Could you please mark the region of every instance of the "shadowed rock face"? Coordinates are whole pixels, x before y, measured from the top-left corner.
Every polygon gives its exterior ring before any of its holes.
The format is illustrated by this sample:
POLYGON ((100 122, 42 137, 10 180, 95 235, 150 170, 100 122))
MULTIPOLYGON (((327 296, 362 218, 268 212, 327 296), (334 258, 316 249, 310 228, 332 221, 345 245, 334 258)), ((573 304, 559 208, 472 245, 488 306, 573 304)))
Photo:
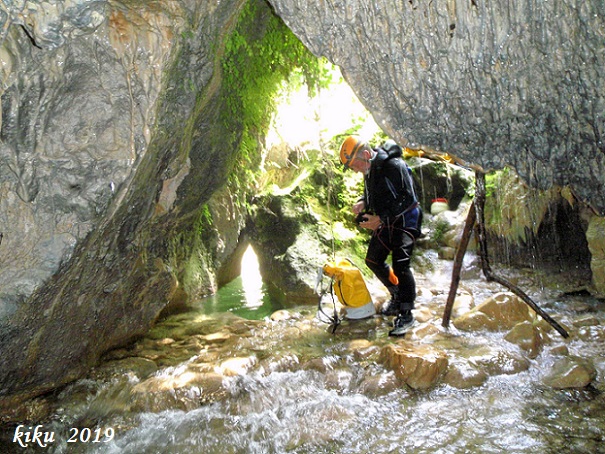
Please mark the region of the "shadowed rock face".
POLYGON ((427 2, 397 0, 316 2, 304 0, 269 0, 277 12, 306 45, 316 54, 325 56, 341 67, 348 82, 385 131, 401 143, 419 144, 443 150, 488 169, 512 165, 531 185, 546 188, 553 184, 571 184, 576 194, 601 212, 605 212, 605 80, 600 74, 605 64, 605 5, 597 0, 589 0, 580 4, 561 0, 537 2, 527 0, 498 2, 442 0, 427 2))
MULTIPOLYGON (((80 375, 106 350, 143 333, 168 302, 214 289, 216 269, 232 254, 244 221, 229 195, 214 203, 231 232, 218 231, 201 208, 224 183, 239 141, 239 130, 225 127, 219 56, 244 0, 206 2, 194 1, 67 0, 63 2, 18 0, 0 3, 0 234, 0 404, 11 395, 40 393, 80 375), (183 288, 180 278, 185 272, 199 280, 197 288, 183 288)), ((605 212, 604 80, 598 72, 605 66, 603 48, 603 4, 593 0, 575 6, 559 0, 534 4, 530 2, 362 1, 314 2, 294 0, 274 0, 273 7, 315 54, 327 56, 342 68, 347 79, 384 129, 395 139, 447 151, 485 168, 514 165, 530 183, 541 186, 570 183, 581 198, 605 212)))
POLYGON ((243 219, 232 203, 209 200, 224 182, 237 145, 238 130, 227 131, 219 113, 224 110, 220 73, 216 71, 225 38, 233 28, 242 1, 198 5, 194 2, 149 2, 73 0, 64 2, 11 2, 0 13, 0 73, 2 102, 0 152, 0 294, 0 407, 18 394, 31 395, 56 387, 84 373, 106 350, 143 334, 167 303, 214 290, 216 268, 234 250, 243 219), (207 221, 217 209, 220 218, 228 218, 232 231, 217 232, 207 221), (182 273, 197 274, 198 288, 183 288, 182 273))

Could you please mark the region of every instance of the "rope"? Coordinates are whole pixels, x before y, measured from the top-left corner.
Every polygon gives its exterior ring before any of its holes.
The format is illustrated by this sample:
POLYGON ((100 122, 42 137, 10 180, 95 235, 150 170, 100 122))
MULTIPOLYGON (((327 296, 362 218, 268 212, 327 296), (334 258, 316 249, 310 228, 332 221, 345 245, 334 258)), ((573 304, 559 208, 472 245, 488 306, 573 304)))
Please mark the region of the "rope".
POLYGON ((329 287, 329 293, 332 301, 331 301, 333 308, 333 313, 331 316, 324 311, 322 303, 323 298, 328 292, 323 290, 319 293, 317 318, 322 322, 332 326, 331 331, 333 335, 340 324, 343 321, 339 318, 336 307, 336 303, 334 297, 333 285, 334 279, 331 277, 329 287))
POLYGON ((320 142, 320 146, 322 154, 322 158, 324 163, 324 168, 327 169, 326 174, 328 179, 327 192, 327 210, 330 228, 332 259, 336 258, 335 257, 335 242, 334 223, 332 213, 331 201, 333 193, 333 186, 334 174, 332 170, 332 161, 328 159, 327 154, 324 148, 323 143, 320 142))
MULTIPOLYGON (((319 268, 316 286, 316 292, 318 295, 318 309, 317 316, 318 320, 331 326, 331 333, 334 334, 337 328, 342 322, 338 314, 334 291, 334 277, 330 278, 328 289, 322 289, 321 284, 323 280, 323 267, 319 268), (331 315, 325 312, 322 301, 328 292, 330 296, 333 312, 331 315)), ((320 141, 320 147, 328 181, 327 188, 327 210, 329 222, 331 245, 331 259, 335 260, 336 253, 334 225, 334 219, 332 213, 332 206, 331 202, 334 192, 333 183, 334 179, 333 164, 328 155, 323 145, 323 141, 320 141)))

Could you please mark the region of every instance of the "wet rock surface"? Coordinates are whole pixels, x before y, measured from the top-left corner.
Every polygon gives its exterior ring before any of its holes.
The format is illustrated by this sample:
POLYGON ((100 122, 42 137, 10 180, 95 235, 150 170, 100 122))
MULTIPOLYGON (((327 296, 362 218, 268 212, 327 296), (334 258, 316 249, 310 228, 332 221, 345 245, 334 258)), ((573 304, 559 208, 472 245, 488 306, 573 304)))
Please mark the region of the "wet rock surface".
MULTIPOLYGON (((424 299, 420 295, 431 294, 424 286, 418 289, 419 299, 415 325, 404 338, 388 337, 392 318, 379 316, 359 321, 342 321, 335 334, 317 318, 313 307, 295 307, 278 311, 263 320, 246 320, 228 312, 208 315, 193 311, 167 317, 151 330, 147 337, 129 347, 109 352, 102 364, 92 371, 89 378, 103 384, 94 398, 96 403, 86 411, 94 411, 97 407, 120 405, 124 413, 158 412, 175 408, 189 410, 214 402, 230 399, 238 377, 272 374, 278 372, 314 371, 322 376, 326 387, 376 396, 403 389, 411 389, 426 392, 447 385, 460 389, 482 387, 491 377, 520 374, 534 369, 535 380, 556 389, 581 389, 593 384, 599 375, 592 359, 584 356, 575 346, 579 337, 584 342, 601 342, 598 333, 605 328, 599 314, 565 315, 564 322, 571 326, 570 339, 565 340, 554 331, 541 326, 513 294, 495 293, 469 312, 482 309, 498 320, 486 319, 484 325, 465 326, 465 332, 441 327, 441 312, 446 295, 424 299)), ((67 400, 74 406, 80 398, 91 399, 81 392, 84 381, 67 386, 59 396, 59 402, 52 403, 53 399, 41 399, 27 404, 27 408, 38 408, 41 413, 67 400)))
MULTIPOLYGON (((165 306, 180 307, 186 299, 215 291, 217 282, 234 274, 233 264, 244 215, 232 194, 213 194, 224 185, 235 146, 219 117, 225 109, 218 61, 224 37, 234 24, 243 2, 147 2, 75 0, 65 1, 5 1, 0 12, 0 69, 2 105, 0 144, 0 324, 0 400, 22 392, 29 396, 60 386, 84 374, 102 352, 142 335, 165 306), (204 232, 204 242, 191 232, 204 232)), ((271 3, 310 48, 339 64, 359 96, 391 137, 449 151, 488 168, 512 164, 531 184, 571 183, 580 198, 602 212, 605 207, 603 136, 603 55, 601 51, 602 5, 596 1, 585 2, 580 9, 561 1, 541 3, 529 15, 525 4, 499 4, 490 9, 479 3, 428 3, 384 1, 365 4, 352 0, 328 4, 284 0, 271 3)), ((305 237, 295 252, 305 256, 305 237)), ((304 282, 300 290, 308 296, 309 285, 304 282)), ((294 270, 309 275, 309 268, 294 270)))
POLYGON ((482 329, 498 330, 509 329, 521 322, 533 320, 536 314, 518 297, 512 293, 502 292, 492 296, 485 301, 454 320, 454 324, 458 329, 467 330, 482 329))
POLYGON ((270 0, 277 12, 300 38, 316 55, 324 55, 341 67, 348 82, 387 133, 401 143, 421 144, 447 151, 489 169, 512 164, 531 185, 544 187, 571 184, 581 199, 588 201, 603 214, 605 207, 605 166, 603 81, 599 76, 605 57, 597 50, 602 47, 603 5, 597 0, 585 2, 581 9, 561 0, 536 5, 525 2, 505 2, 494 5, 477 2, 402 2, 395 0, 360 2, 353 0, 331 3, 296 0, 270 0))
POLYGON ((225 180, 228 162, 236 147, 225 141, 217 114, 222 99, 211 49, 221 49, 222 40, 232 27, 240 1, 199 7, 193 2, 116 2, 77 0, 67 2, 23 1, 4 3, 0 15, 0 69, 2 105, 0 144, 0 344, 4 353, 0 362, 0 400, 10 407, 12 396, 36 394, 63 384, 87 371, 103 352, 144 333, 165 306, 215 291, 220 266, 235 250, 243 222, 239 205, 219 194, 209 208, 205 205, 225 180), (229 227, 219 232, 206 222, 213 212, 220 228, 225 220, 229 227), (191 237, 203 231, 206 243, 191 237), (194 93, 203 91, 204 99, 198 104, 194 93), (188 130, 196 130, 196 137, 191 138, 188 130), (201 32, 190 30, 199 25, 201 32))

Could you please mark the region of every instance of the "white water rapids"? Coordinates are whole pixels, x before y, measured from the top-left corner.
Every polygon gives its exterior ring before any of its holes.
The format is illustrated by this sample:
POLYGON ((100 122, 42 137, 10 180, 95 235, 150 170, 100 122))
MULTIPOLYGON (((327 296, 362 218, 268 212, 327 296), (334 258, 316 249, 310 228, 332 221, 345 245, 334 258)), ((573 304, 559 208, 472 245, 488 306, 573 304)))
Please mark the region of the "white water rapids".
MULTIPOLYGON (((378 362, 369 360, 346 348, 349 341, 365 336, 372 342, 389 342, 387 318, 349 330, 344 326, 332 336, 314 317, 314 307, 288 309, 309 322, 281 330, 289 321, 246 321, 231 314, 182 314, 165 319, 157 329, 163 330, 140 342, 146 349, 144 353, 136 347, 131 351, 153 359, 158 368, 152 371, 112 366, 111 373, 97 373, 75 383, 47 400, 54 413, 44 427, 55 431, 57 442, 44 452, 69 453, 181 453, 185 454, 278 453, 605 453, 605 353, 604 304, 588 296, 565 296, 552 284, 519 275, 520 284, 555 318, 571 328, 577 316, 589 314, 601 321, 601 325, 583 328, 584 336, 576 328, 568 341, 553 331, 550 342, 522 373, 492 375, 483 385, 461 390, 442 383, 428 391, 416 391, 397 383, 393 373, 378 362), (599 373, 594 383, 586 389, 558 390, 544 385, 542 379, 550 371, 557 356, 551 352, 564 344, 572 354, 590 359, 599 373), (209 386, 185 382, 188 373, 207 364, 198 362, 204 355, 214 358, 216 363, 235 358, 256 358, 247 370, 222 375, 220 397, 212 399, 203 398, 209 386), (69 428, 114 428, 116 436, 107 443, 66 443, 69 428), (159 385, 142 394, 138 387, 152 379, 159 385), (290 334, 301 326, 310 326, 310 335, 290 334), (239 335, 222 341, 225 326, 239 335), (312 367, 313 358, 319 359, 321 367, 312 367), (190 350, 178 350, 177 345, 185 345, 190 350)), ((503 333, 461 332, 452 327, 447 335, 433 341, 452 356, 468 346, 498 345, 507 349, 503 333)), ((447 289, 430 300, 419 298, 418 306, 432 307, 439 324, 449 281, 452 263, 436 260, 435 272, 417 278, 419 285, 447 289)), ((478 300, 499 289, 485 282, 475 269, 467 267, 462 283, 478 300)), ((3 448, 15 446, 5 442, 3 448)))

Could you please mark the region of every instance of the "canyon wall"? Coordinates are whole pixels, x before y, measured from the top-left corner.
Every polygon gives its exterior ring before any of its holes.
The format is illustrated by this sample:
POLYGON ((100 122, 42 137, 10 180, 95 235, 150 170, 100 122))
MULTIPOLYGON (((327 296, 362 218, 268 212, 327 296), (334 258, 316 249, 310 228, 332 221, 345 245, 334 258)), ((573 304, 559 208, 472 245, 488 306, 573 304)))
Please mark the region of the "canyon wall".
POLYGON ((465 161, 488 169, 512 166, 530 185, 544 189, 556 184, 562 186, 570 185, 579 199, 588 203, 601 215, 605 214, 605 81, 601 74, 605 64, 605 4, 599 0, 588 0, 581 3, 563 0, 545 2, 532 0, 489 2, 482 0, 443 0, 428 2, 413 0, 341 0, 332 2, 299 0, 269 0, 277 12, 306 45, 317 55, 323 55, 341 67, 345 78, 382 128, 400 143, 431 148, 454 154, 465 161))
MULTIPOLYGON (((0 4, 0 350, 0 404, 49 390, 83 374, 104 352, 143 333, 166 306, 215 290, 221 267, 234 253, 246 214, 233 186, 213 199, 233 168, 241 134, 237 118, 230 117, 229 102, 223 83, 221 61, 227 35, 232 31, 245 0, 213 1, 175 0, 92 0, 40 1, 12 0, 0 4)), ((345 77, 385 131, 401 143, 447 151, 465 161, 488 169, 511 165, 533 186, 569 185, 576 197, 602 215, 605 211, 604 78, 604 4, 596 0, 579 3, 562 0, 487 3, 482 1, 348 0, 333 1, 272 0, 273 8, 316 55, 324 55, 342 68, 345 77)), ((252 0, 263 7, 258 22, 271 11, 265 1, 252 0)))

